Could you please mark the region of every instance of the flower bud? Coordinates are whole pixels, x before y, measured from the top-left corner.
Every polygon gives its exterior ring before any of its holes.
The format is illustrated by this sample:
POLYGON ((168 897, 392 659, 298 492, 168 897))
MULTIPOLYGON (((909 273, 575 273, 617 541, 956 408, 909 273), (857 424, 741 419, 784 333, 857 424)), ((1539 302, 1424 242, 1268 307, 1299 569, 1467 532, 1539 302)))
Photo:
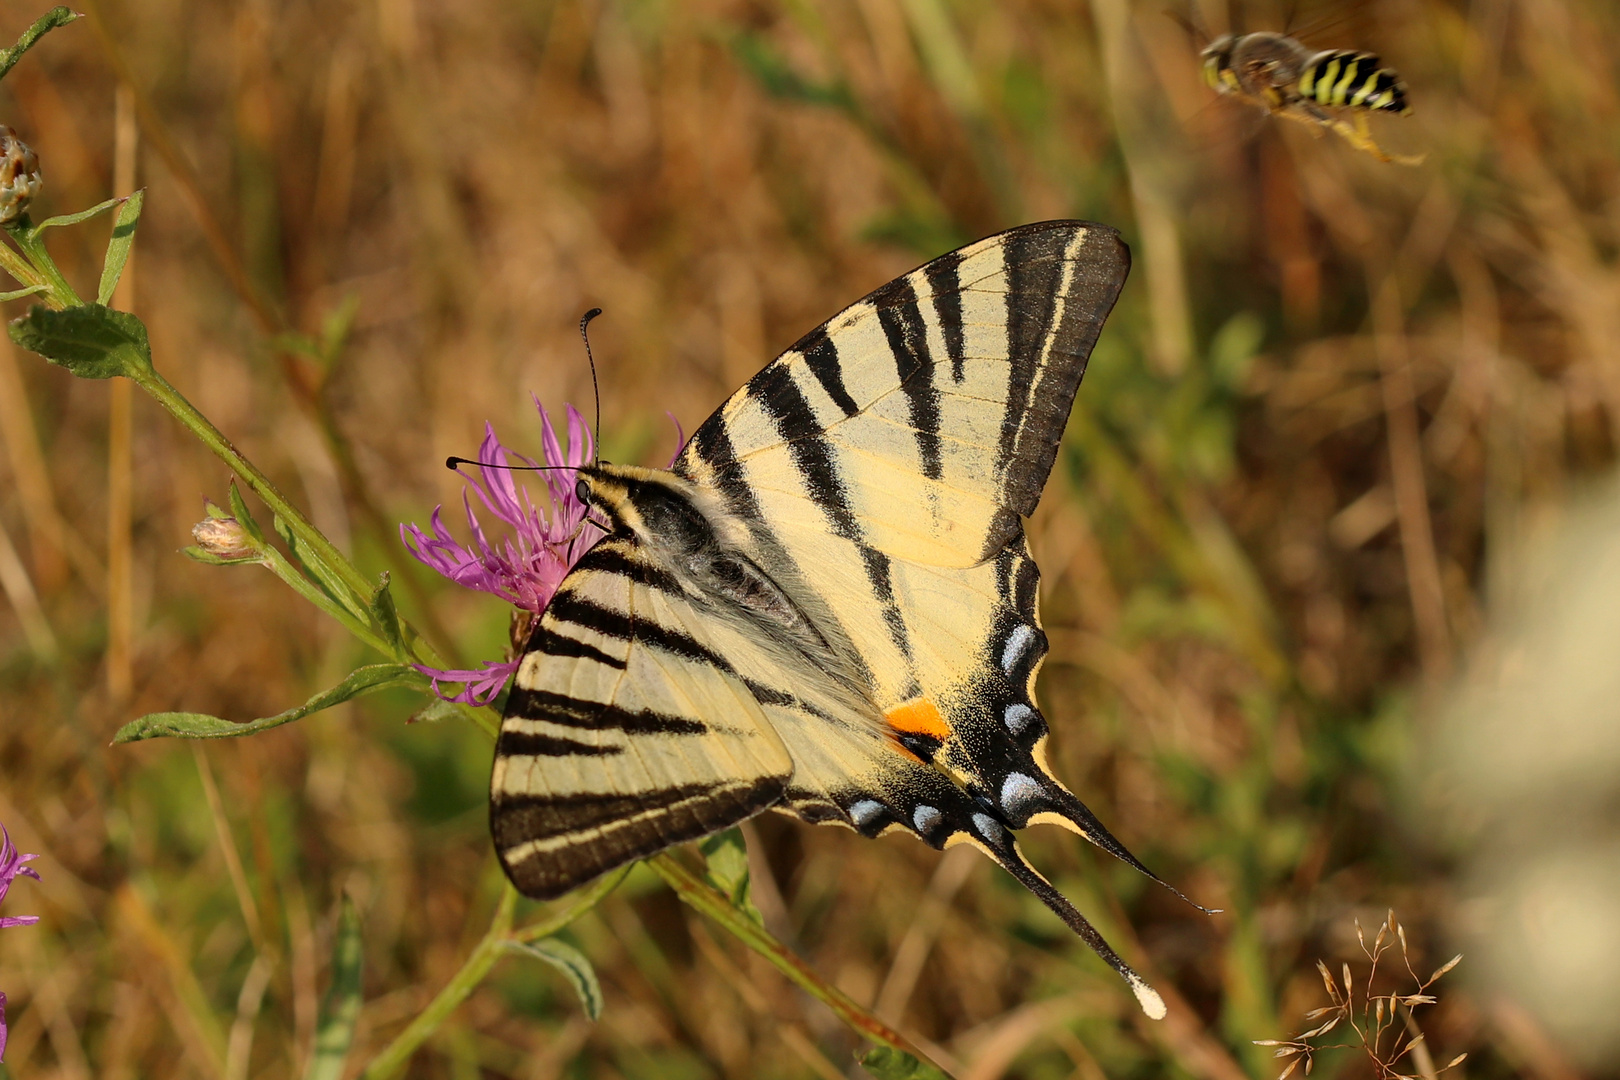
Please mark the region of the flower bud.
POLYGON ((222 560, 243 560, 256 556, 257 552, 249 534, 235 518, 227 516, 217 517, 212 516, 192 526, 192 536, 201 550, 207 554, 222 560))
POLYGON ((0 124, 0 224, 11 222, 24 213, 32 199, 39 193, 43 183, 37 156, 10 128, 0 124))

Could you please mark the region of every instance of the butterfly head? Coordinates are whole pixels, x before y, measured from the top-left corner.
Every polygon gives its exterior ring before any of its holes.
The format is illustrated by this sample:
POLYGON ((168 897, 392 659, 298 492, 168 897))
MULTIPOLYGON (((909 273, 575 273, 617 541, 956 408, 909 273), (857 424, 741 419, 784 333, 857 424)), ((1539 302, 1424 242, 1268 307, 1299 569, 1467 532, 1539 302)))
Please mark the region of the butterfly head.
POLYGON ((611 532, 632 535, 643 543, 657 548, 690 551, 713 545, 716 533, 709 514, 703 512, 704 494, 691 483, 667 471, 599 462, 579 467, 575 496, 608 525, 611 532))

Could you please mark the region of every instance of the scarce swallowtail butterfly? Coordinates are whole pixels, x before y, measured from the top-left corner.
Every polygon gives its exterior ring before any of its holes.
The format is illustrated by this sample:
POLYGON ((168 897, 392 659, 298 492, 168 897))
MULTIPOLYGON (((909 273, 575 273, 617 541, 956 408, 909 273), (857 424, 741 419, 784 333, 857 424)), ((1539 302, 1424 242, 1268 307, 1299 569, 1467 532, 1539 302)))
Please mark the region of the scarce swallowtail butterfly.
POLYGON ((571 570, 533 630, 506 707, 491 783, 493 841, 510 880, 530 898, 554 898, 620 865, 726 828, 769 808, 865 835, 908 831, 935 848, 972 843, 1021 881, 1127 980, 1148 1015, 1163 1016, 1164 1003, 1064 897, 1022 857, 1013 833, 1035 822, 1061 824, 1152 877, 1046 766, 1047 723, 1034 700, 1036 674, 1048 647, 1038 612, 1038 575, 1022 525, 1039 500, 1093 345, 1128 275, 1129 251, 1110 226, 1057 220, 1015 228, 943 256, 880 288, 809 333, 755 376, 699 427, 668 471, 598 463, 578 469, 578 493, 611 530, 571 570))

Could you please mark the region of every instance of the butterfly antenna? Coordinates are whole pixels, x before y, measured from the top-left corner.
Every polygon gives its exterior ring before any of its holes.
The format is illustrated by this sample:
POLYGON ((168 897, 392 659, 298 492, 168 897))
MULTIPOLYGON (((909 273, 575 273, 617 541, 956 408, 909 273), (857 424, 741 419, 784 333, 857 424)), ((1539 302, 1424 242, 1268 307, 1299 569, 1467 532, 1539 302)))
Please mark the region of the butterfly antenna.
POLYGON ((530 465, 518 466, 488 462, 456 456, 451 456, 446 459, 446 467, 454 472, 461 464, 472 464, 488 469, 502 469, 512 471, 532 471, 571 470, 578 467, 569 465, 530 465))
POLYGON ((592 378, 595 409, 595 427, 593 448, 596 452, 594 456, 600 461, 600 397, 597 376, 588 336, 588 326, 592 319, 602 314, 602 309, 594 306, 582 315, 579 325, 579 329, 585 348, 592 378))

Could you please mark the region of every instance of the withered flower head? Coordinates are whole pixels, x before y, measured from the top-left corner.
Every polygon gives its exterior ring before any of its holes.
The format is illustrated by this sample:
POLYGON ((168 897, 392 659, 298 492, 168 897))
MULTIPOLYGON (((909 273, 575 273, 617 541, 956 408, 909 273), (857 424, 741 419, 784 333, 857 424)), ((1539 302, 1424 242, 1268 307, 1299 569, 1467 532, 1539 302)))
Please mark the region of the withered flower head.
POLYGON ((11 128, 0 124, 0 223, 11 222, 23 213, 43 185, 38 159, 33 150, 24 143, 11 128))
POLYGON ((255 548, 246 530, 233 516, 211 516, 193 526, 191 533, 198 546, 205 552, 221 559, 232 560, 245 559, 255 554, 255 548))

